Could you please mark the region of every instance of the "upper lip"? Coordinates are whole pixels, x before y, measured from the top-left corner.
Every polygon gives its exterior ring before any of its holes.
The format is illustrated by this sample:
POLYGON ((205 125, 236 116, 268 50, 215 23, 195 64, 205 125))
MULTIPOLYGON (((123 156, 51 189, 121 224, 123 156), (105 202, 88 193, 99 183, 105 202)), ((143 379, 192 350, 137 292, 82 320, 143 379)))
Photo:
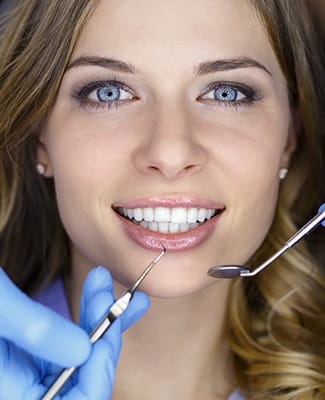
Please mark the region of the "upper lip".
POLYGON ((215 209, 223 209, 226 207, 222 202, 213 200, 199 196, 191 194, 183 194, 179 195, 156 195, 124 201, 117 202, 113 204, 113 208, 117 208, 119 207, 132 209, 134 208, 157 207, 184 207, 189 208, 194 207, 198 208, 215 209))

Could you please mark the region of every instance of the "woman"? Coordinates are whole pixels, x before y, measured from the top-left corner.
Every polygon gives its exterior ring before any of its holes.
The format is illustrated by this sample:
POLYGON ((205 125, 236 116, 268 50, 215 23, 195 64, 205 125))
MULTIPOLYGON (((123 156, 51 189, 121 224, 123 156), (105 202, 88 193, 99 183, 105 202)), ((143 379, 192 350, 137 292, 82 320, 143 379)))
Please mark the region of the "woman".
MULTIPOLYGON (((112 288, 105 268, 90 272, 95 265, 105 265, 112 275, 116 294, 132 283, 164 243, 168 252, 143 283, 141 289, 151 297, 151 308, 142 319, 123 335, 124 342, 114 381, 113 372, 118 353, 121 333, 147 310, 147 297, 139 293, 129 314, 95 345, 91 355, 65 391, 63 399, 171 399, 271 399, 321 399, 325 396, 324 361, 324 276, 315 244, 303 244, 252 280, 214 280, 205 273, 211 265, 242 264, 256 265, 276 250, 316 210, 321 198, 320 180, 323 172, 324 134, 321 128, 322 73, 317 45, 303 1, 217 0, 155 2, 148 0, 132 2, 78 0, 42 2, 20 0, 9 18, 1 40, 0 61, 1 97, 1 264, 18 286, 52 308, 58 300, 64 304, 57 308, 77 322, 81 295, 81 324, 88 332, 112 301, 112 288)), ((41 334, 38 341, 16 335, 14 341, 24 348, 24 363, 4 372, 2 397, 21 398, 26 391, 30 399, 39 398, 57 370, 52 364, 30 361, 29 352, 63 365, 83 363, 90 351, 80 330, 61 320, 55 340, 65 331, 69 341, 78 338, 82 351, 78 359, 67 344, 49 352, 41 334), (9 383, 18 381, 15 397, 9 383), (30 377, 21 380, 21 365, 30 377)), ((14 316, 7 315, 8 326, 17 333, 14 316)), ((3 341, 3 349, 15 349, 14 345, 3 341)), ((42 307, 44 318, 52 319, 42 307)), ((10 336, 4 327, 3 338, 10 336)), ((13 355, 7 364, 16 362, 13 355)), ((25 307, 24 298, 18 305, 25 307)))

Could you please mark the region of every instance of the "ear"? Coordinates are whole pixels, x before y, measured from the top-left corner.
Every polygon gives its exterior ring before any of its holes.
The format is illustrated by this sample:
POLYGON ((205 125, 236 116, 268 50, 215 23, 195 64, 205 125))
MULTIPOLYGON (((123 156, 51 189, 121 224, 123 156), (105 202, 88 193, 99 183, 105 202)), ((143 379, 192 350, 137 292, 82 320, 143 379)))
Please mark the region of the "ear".
MULTIPOLYGON (((298 130, 299 118, 297 118, 298 123, 293 123, 293 121, 291 121, 287 138, 284 150, 281 159, 281 167, 284 168, 289 168, 290 161, 292 154, 295 150, 297 145, 297 134, 298 130)), ((293 118, 297 117, 296 116, 296 113, 294 113, 293 118)))
POLYGON ((53 170, 50 158, 48 151, 43 143, 42 143, 40 139, 37 144, 36 157, 37 164, 36 166, 37 170, 39 165, 44 167, 43 169, 42 176, 47 177, 53 177, 53 170))

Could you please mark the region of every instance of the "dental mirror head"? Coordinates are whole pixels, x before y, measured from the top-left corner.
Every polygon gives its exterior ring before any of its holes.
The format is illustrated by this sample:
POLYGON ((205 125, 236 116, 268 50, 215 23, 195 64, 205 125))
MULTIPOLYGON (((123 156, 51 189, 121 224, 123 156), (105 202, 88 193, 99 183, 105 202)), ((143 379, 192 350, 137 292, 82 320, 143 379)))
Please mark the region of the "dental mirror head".
POLYGON ((234 278, 242 276, 242 273, 248 273, 250 272, 248 268, 244 266, 238 265, 223 265, 225 266, 217 267, 211 267, 208 271, 208 275, 215 278, 223 278, 227 279, 230 278, 234 278))
POLYGON ((231 265, 215 266, 210 268, 207 273, 210 276, 214 278, 226 278, 251 277, 256 275, 268 266, 290 248, 292 247, 302 239, 320 224, 325 227, 325 203, 321 205, 318 211, 318 214, 310 220, 296 233, 273 255, 269 258, 263 263, 252 271, 247 267, 243 265, 231 265))

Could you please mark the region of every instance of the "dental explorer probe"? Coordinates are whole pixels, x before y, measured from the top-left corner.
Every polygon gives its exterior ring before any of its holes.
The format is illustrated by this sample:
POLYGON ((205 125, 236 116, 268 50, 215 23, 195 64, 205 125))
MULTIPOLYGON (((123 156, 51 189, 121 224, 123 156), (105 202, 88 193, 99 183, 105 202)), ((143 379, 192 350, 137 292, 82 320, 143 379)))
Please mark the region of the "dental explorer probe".
POLYGON ((249 268, 243 265, 231 265, 217 266, 211 267, 208 271, 208 275, 215 278, 229 278, 246 277, 250 277, 254 276, 263 270, 284 253, 290 248, 292 247, 302 239, 315 228, 321 223, 325 228, 325 202, 319 209, 318 214, 311 219, 295 234, 273 255, 253 271, 250 271, 249 268))
MULTIPOLYGON (((161 252, 147 267, 132 286, 121 294, 118 298, 112 305, 102 319, 92 331, 89 336, 91 345, 93 344, 102 337, 110 326, 127 308, 136 290, 150 271, 160 260, 166 253, 166 248, 162 245, 163 250, 161 252)), ((71 367, 63 370, 40 400, 52 400, 58 392, 75 371, 77 367, 71 367)))

